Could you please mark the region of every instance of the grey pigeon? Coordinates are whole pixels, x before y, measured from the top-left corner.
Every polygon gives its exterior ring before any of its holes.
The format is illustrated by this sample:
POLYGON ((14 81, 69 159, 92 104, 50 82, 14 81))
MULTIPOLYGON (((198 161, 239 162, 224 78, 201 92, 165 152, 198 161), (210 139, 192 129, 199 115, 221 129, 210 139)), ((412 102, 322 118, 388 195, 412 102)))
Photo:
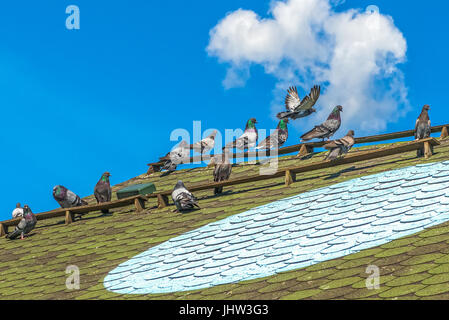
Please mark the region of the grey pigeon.
MULTIPOLYGON (((424 105, 424 106, 421 113, 416 121, 415 128, 415 139, 418 140, 422 139, 429 138, 431 133, 431 122, 428 113, 429 109, 430 111, 430 106, 428 105, 424 105)), ((424 151, 422 147, 421 149, 417 150, 417 156, 420 157, 424 156, 424 151)), ((433 146, 431 146, 431 150, 433 154, 433 146)))
POLYGON ((347 154, 354 144, 355 143, 354 136, 354 131, 350 130, 345 137, 341 138, 342 139, 335 140, 325 145, 324 144, 324 148, 330 151, 325 160, 331 160, 331 161, 336 159, 340 156, 347 154))
POLYGON ((296 87, 290 87, 287 92, 288 92, 285 101, 285 106, 288 112, 282 112, 277 114, 277 118, 282 119, 289 118, 293 120, 306 117, 317 111, 313 107, 316 103, 320 95, 320 86, 314 86, 311 90, 310 94, 301 100, 296 87))
POLYGON ((234 141, 230 143, 229 143, 222 149, 229 148, 236 148, 240 150, 244 150, 255 147, 257 142, 258 136, 258 132, 256 127, 255 124, 257 124, 257 120, 254 118, 252 118, 247 121, 244 133, 238 138, 234 141))
MULTIPOLYGON (((213 172, 214 182, 219 182, 228 180, 231 174, 232 169, 232 165, 229 161, 229 154, 225 151, 222 155, 221 159, 216 159, 214 171, 213 172)), ((214 189, 214 195, 222 193, 223 189, 223 187, 217 187, 215 188, 214 189)))
POLYGON ((287 125, 289 122, 288 118, 280 120, 276 129, 273 133, 260 143, 256 149, 259 150, 268 150, 274 148, 280 148, 286 141, 288 137, 288 129, 287 125))
POLYGON ((161 161, 164 161, 164 165, 161 169, 171 172, 176 170, 178 164, 179 165, 180 164, 188 158, 190 154, 190 149, 186 141, 183 140, 179 145, 171 151, 164 157, 160 158, 161 161))
POLYGON ((190 149, 191 149, 201 154, 207 153, 209 151, 214 148, 215 142, 215 137, 217 133, 217 130, 214 130, 209 136, 202 140, 197 142, 194 144, 190 145, 190 149))
POLYGON ((34 228, 37 222, 37 220, 35 216, 32 212, 28 205, 25 205, 23 209, 24 211, 23 216, 21 220, 13 232, 9 233, 6 237, 10 239, 14 239, 18 237, 20 234, 20 236, 23 241, 25 235, 32 231, 34 228))
POLYGON ((59 204, 62 208, 68 208, 88 205, 88 203, 80 198, 80 197, 68 189, 61 185, 58 185, 53 188, 53 196, 54 198, 59 204))
MULTIPOLYGON (((94 189, 94 195, 97 201, 97 203, 101 203, 110 202, 111 200, 112 195, 112 191, 109 180, 110 174, 109 172, 105 172, 97 183, 94 189)), ((100 211, 103 213, 107 213, 110 211, 107 209, 105 209, 100 211)))
POLYGON ((174 189, 172 193, 172 198, 176 206, 178 212, 180 212, 194 209, 195 206, 199 208, 200 208, 198 204, 196 199, 191 192, 186 189, 185 186, 182 181, 178 181, 174 188, 174 189))
POLYGON ((344 111, 343 110, 342 106, 338 105, 333 110, 326 121, 320 125, 317 126, 313 129, 301 136, 302 141, 308 141, 316 138, 321 139, 329 138, 340 128, 341 122, 340 112, 344 111))

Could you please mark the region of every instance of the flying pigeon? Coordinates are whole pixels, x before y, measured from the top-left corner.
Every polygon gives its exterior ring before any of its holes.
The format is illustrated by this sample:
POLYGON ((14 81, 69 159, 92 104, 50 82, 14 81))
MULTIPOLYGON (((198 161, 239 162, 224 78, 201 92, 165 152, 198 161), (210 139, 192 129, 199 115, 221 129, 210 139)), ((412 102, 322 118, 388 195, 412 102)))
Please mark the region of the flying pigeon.
POLYGON ((236 148, 242 150, 251 148, 255 147, 257 142, 258 136, 258 132, 256 126, 255 128, 255 124, 257 124, 257 120, 254 118, 250 118, 247 122, 244 133, 241 136, 231 143, 227 144, 223 149, 228 148, 236 148))
POLYGON ((20 203, 17 203, 15 208, 12 213, 12 217, 13 219, 17 218, 21 218, 23 215, 23 208, 22 208, 20 203))
MULTIPOLYGON (((216 159, 214 171, 213 172, 214 182, 219 182, 228 180, 231 174, 232 169, 232 165, 229 161, 229 155, 226 151, 222 155, 221 159, 218 160, 216 159)), ((214 189, 214 195, 222 193, 223 187, 217 187, 215 188, 214 189)))
POLYGON ((62 208, 68 208, 80 206, 88 205, 88 203, 80 198, 79 196, 74 193, 63 186, 59 185, 58 185, 53 188, 53 196, 54 198, 59 204, 62 208))
POLYGON ((340 127, 341 123, 341 119, 340 114, 343 110, 342 106, 338 105, 333 110, 326 121, 320 125, 317 126, 313 129, 301 136, 302 141, 307 141, 311 140, 315 138, 324 140, 325 138, 329 139, 340 127))
POLYGON ((305 97, 301 101, 296 87, 290 87, 287 92, 288 92, 285 101, 285 106, 288 112, 282 112, 277 114, 277 118, 282 119, 289 118, 293 120, 306 117, 317 111, 313 107, 316 103, 319 98, 320 94, 320 86, 315 86, 311 90, 309 95, 305 97))
POLYGON ((350 149, 351 149, 355 142, 354 137, 354 131, 350 130, 345 137, 341 138, 342 139, 335 140, 323 146, 326 149, 330 151, 325 160, 331 160, 331 161, 336 159, 340 156, 347 154, 350 149))
POLYGON ((200 208, 198 204, 196 199, 191 192, 186 189, 185 186, 182 181, 178 181, 174 188, 174 189, 172 193, 172 198, 176 206, 178 212, 195 209, 194 208, 195 206, 199 208, 200 208))
MULTIPOLYGON (((424 105, 424 106, 421 113, 416 121, 415 128, 415 139, 417 140, 424 139, 430 137, 431 131, 431 122, 428 113, 429 109, 430 111, 430 106, 428 105, 424 105)), ((417 156, 420 157, 424 156, 424 151, 423 149, 419 149, 418 151, 417 149, 417 156)), ((431 150, 433 154, 433 146, 431 146, 431 150)))
POLYGON ((190 150, 188 145, 186 141, 183 140, 179 145, 179 146, 175 148, 171 151, 164 157, 160 158, 161 161, 165 161, 164 165, 161 169, 171 172, 176 170, 177 165, 182 163, 182 161, 189 157, 190 153, 190 150))
POLYGON ((9 233, 6 237, 10 239, 14 239, 18 237, 20 234, 20 236, 23 241, 25 235, 32 231, 34 228, 37 222, 37 220, 35 216, 32 212, 28 205, 25 205, 23 209, 24 212, 21 220, 13 232, 9 233))
MULTIPOLYGON (((97 201, 97 203, 101 203, 110 202, 111 200, 112 195, 112 191, 109 180, 110 174, 109 172, 105 172, 97 183, 94 189, 94 195, 97 201)), ((100 211, 103 213, 107 213, 110 211, 107 209, 105 209, 100 211)))
POLYGON ((209 136, 202 140, 197 142, 194 144, 190 145, 190 149, 191 149, 201 154, 207 153, 210 150, 214 148, 215 142, 215 137, 217 133, 217 130, 214 130, 209 136))
POLYGON ((260 143, 256 149, 257 150, 262 150, 260 149, 268 150, 274 148, 280 148, 286 141, 288 137, 288 129, 287 125, 289 122, 288 118, 280 120, 276 129, 273 133, 260 143))

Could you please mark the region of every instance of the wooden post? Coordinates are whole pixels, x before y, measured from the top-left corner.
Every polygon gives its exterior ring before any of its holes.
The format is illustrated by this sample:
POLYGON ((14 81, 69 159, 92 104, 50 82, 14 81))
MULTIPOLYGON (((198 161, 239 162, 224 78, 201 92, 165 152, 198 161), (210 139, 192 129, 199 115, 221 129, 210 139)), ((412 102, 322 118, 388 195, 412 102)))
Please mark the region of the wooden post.
POLYGON ((158 207, 159 209, 164 208, 167 206, 168 206, 168 197, 165 195, 157 194, 158 203, 158 207))
POLYGON ((309 146, 305 144, 303 144, 300 149, 299 153, 297 155, 298 158, 301 158, 311 153, 313 153, 314 149, 312 146, 309 146))
POLYGON ((447 127, 443 127, 443 129, 442 129, 440 138, 442 139, 446 139, 449 135, 447 127))
POLYGON ((290 171, 291 170, 286 170, 285 175, 285 184, 287 187, 291 185, 292 184, 296 181, 296 174, 290 171))
POLYGON ((136 208, 136 212, 140 212, 144 210, 145 208, 145 203, 143 199, 139 198, 135 198, 134 203, 136 208))
POLYGON ((71 210, 66 210, 65 215, 65 224, 67 225, 72 223, 74 218, 74 215, 69 211, 71 210))
POLYGON ((4 224, 0 224, 0 237, 4 237, 7 233, 7 227, 4 226, 4 224))
POLYGON ((431 157, 432 156, 432 152, 430 147, 430 143, 427 141, 425 142, 424 143, 424 153, 425 159, 427 159, 431 157))

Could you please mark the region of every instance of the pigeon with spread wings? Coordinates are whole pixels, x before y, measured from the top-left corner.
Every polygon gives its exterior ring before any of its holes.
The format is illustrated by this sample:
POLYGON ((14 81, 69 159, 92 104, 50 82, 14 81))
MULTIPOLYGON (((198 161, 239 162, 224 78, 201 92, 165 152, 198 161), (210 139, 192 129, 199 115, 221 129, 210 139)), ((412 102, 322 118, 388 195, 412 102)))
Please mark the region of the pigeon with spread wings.
POLYGON ((282 119, 289 118, 293 120, 306 117, 317 111, 313 107, 316 103, 319 98, 320 94, 320 86, 314 86, 311 90, 310 94, 301 100, 296 87, 290 87, 287 92, 288 92, 285 101, 285 106, 288 112, 282 112, 277 114, 277 118, 282 119))

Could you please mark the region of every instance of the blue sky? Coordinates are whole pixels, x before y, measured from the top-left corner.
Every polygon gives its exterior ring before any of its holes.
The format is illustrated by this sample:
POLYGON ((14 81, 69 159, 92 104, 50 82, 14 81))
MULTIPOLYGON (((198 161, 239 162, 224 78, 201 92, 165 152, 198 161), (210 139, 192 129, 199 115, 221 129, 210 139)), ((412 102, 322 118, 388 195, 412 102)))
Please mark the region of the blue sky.
MULTIPOLYGON (((202 120, 202 128, 234 129, 243 127, 248 118, 257 117, 260 128, 273 129, 277 123, 273 115, 273 102, 285 97, 274 97, 279 79, 256 63, 250 65, 250 76, 242 86, 225 90, 223 82, 230 64, 216 56, 211 56, 206 50, 210 41, 209 31, 228 13, 241 8, 253 11, 262 17, 269 18, 269 1, 256 0, 196 1, 173 1, 169 2, 135 1, 131 4, 123 1, 17 1, 1 4, 0 35, 0 102, 2 113, 0 120, 0 135, 2 183, 0 201, 0 220, 8 219, 16 202, 28 203, 35 213, 58 207, 51 194, 53 185, 62 184, 81 196, 92 195, 94 186, 104 171, 111 172, 111 183, 116 184, 147 171, 146 164, 167 153, 174 144, 170 139, 170 133, 177 128, 192 130, 192 120, 202 120), (80 30, 66 30, 65 25, 65 8, 72 3, 80 7, 80 30)), ((347 1, 335 8, 335 13, 376 4, 382 13, 393 17, 395 26, 407 41, 406 60, 397 66, 402 73, 404 84, 408 90, 407 99, 411 107, 408 113, 395 122, 388 122, 384 131, 411 130, 423 104, 430 104, 433 125, 448 123, 445 95, 449 88, 447 59, 449 22, 446 17, 449 7, 448 1, 430 0, 421 6, 418 2, 398 1, 347 1)), ((295 144, 306 128, 297 125, 291 128, 288 144, 295 144)), ((372 134, 381 133, 372 129, 372 134)))

